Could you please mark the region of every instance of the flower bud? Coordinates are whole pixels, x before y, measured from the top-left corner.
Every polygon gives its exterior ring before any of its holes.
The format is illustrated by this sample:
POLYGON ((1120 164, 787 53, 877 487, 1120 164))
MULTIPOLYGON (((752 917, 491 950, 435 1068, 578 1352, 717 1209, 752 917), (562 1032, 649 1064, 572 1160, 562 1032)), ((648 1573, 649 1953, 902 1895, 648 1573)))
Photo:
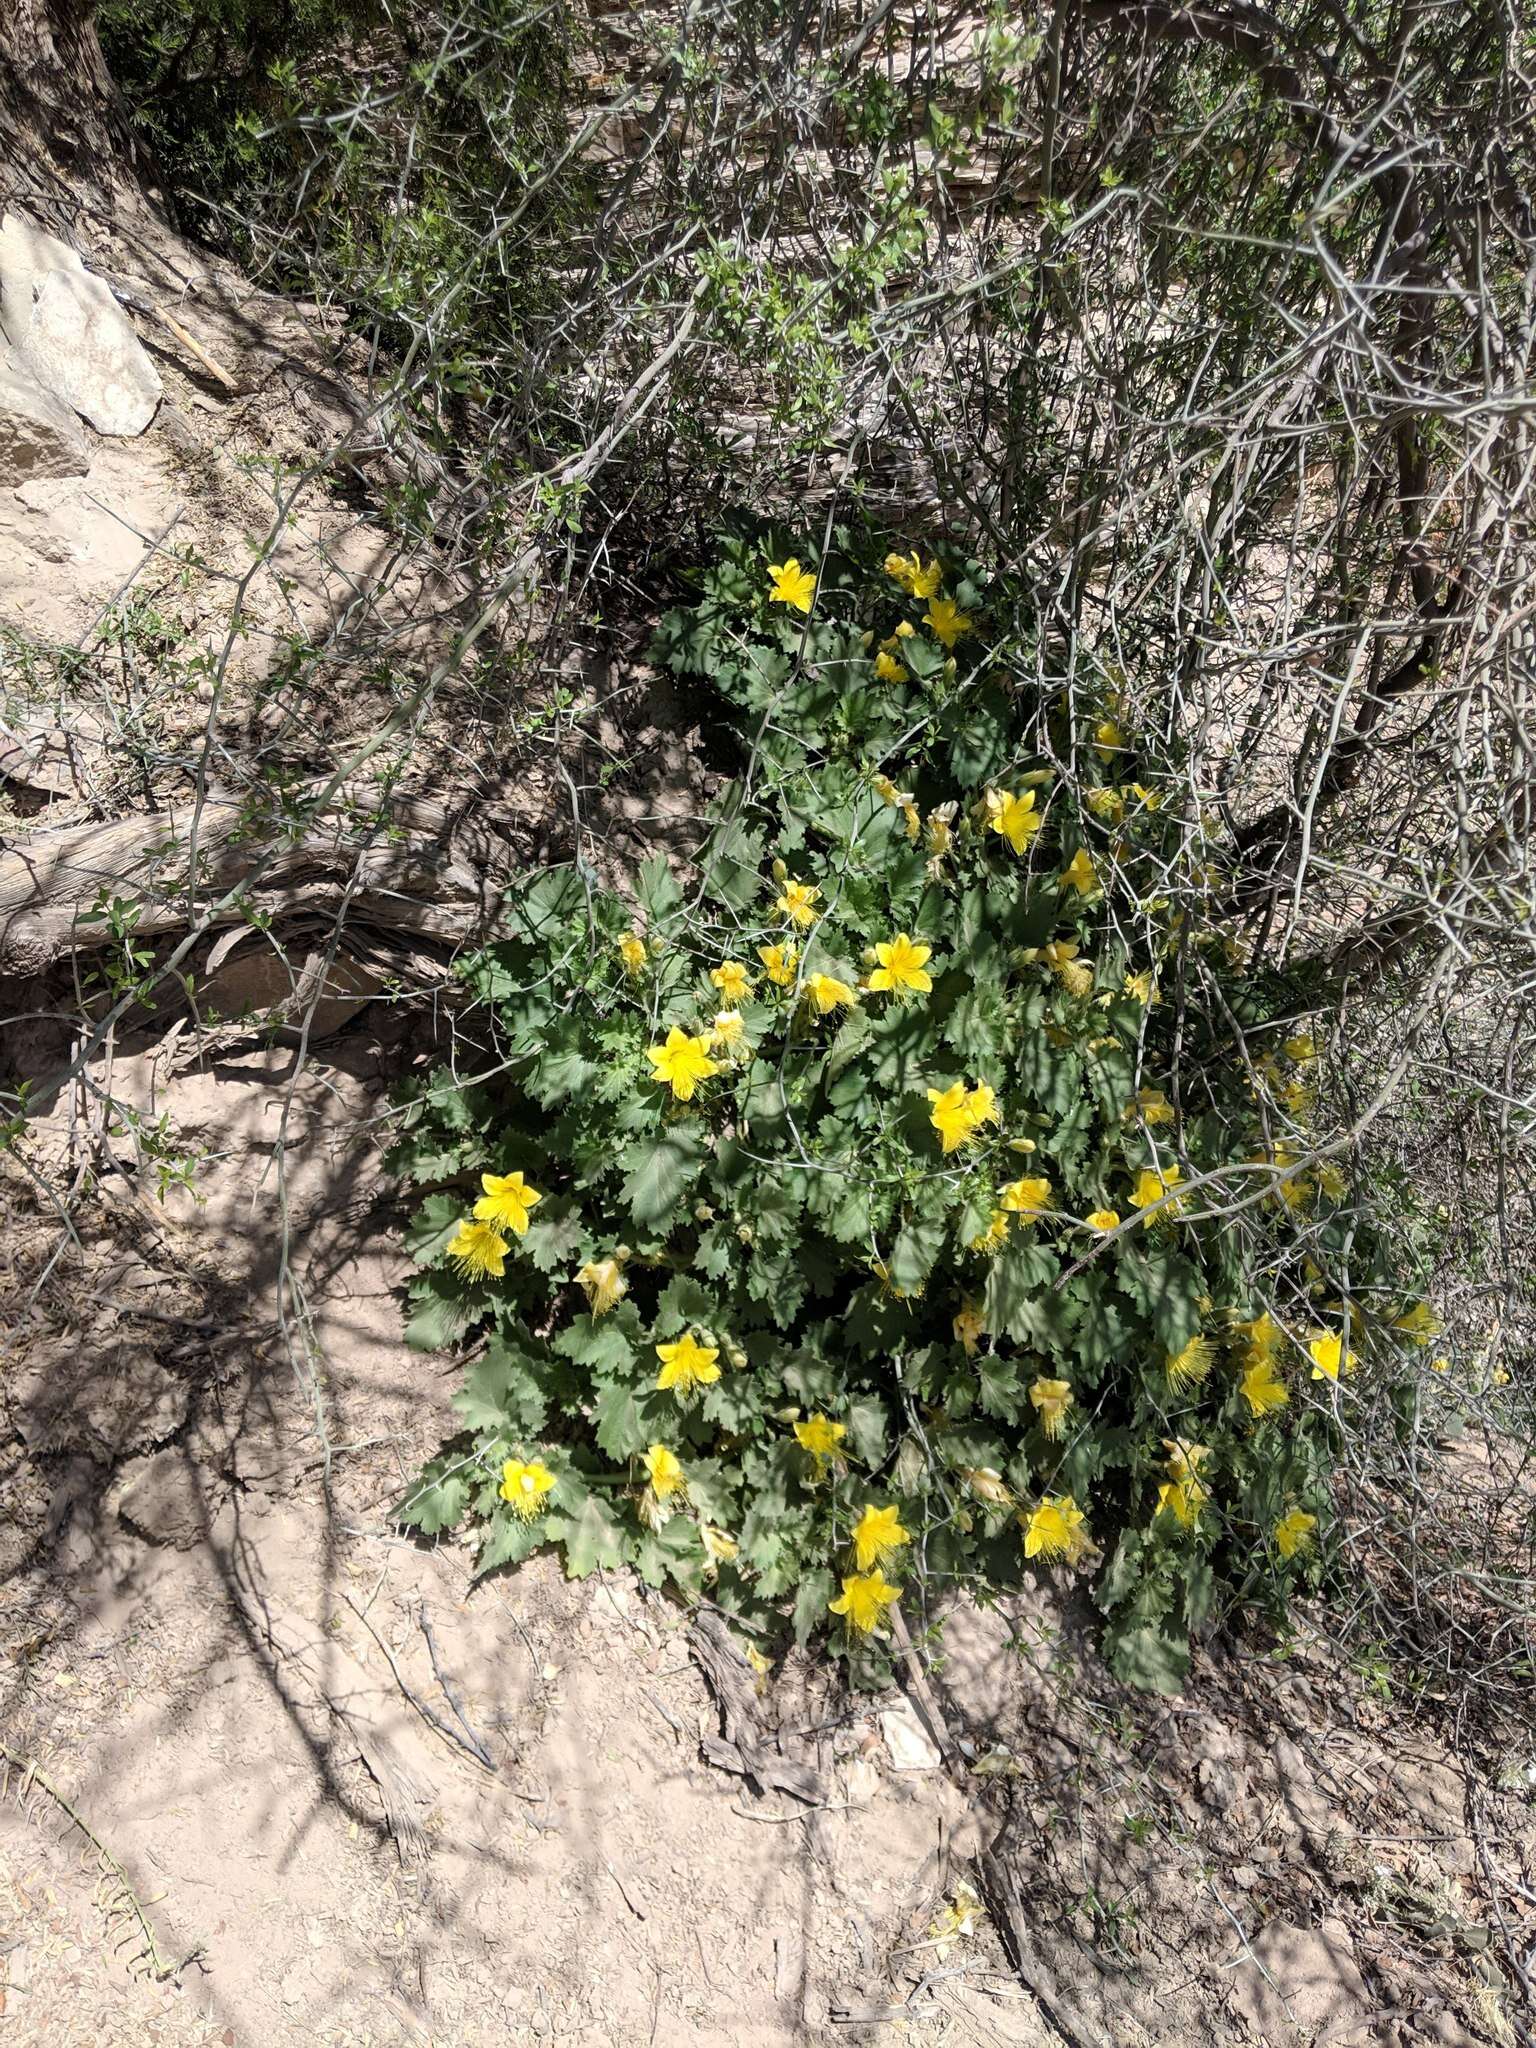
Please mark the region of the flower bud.
POLYGON ((782 858, 777 858, 773 861, 771 872, 774 879, 781 883, 786 880, 788 873, 787 865, 782 858))

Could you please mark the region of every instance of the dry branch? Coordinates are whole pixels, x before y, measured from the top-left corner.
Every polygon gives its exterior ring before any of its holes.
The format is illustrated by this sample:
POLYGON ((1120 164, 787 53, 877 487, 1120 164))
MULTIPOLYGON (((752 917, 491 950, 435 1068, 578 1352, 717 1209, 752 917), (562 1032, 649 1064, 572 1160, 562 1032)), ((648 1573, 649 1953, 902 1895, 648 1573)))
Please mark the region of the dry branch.
POLYGON ((113 919, 105 913, 116 898, 135 938, 334 914, 344 907, 352 920, 454 946, 486 930, 516 865, 515 850, 466 804, 454 809, 428 798, 389 796, 366 789, 319 817, 306 817, 305 793, 277 819, 256 802, 215 799, 176 811, 39 832, 0 854, 0 975, 36 974, 72 952, 98 949, 113 941, 113 919))

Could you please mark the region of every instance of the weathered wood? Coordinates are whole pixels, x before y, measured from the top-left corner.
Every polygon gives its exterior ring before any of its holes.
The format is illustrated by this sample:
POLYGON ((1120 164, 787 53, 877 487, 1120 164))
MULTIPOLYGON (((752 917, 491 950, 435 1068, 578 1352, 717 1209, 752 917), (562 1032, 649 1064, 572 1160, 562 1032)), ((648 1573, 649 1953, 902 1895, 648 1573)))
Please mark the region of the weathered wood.
POLYGON ((0 975, 37 974, 71 953, 96 950, 114 942, 113 919, 105 912, 115 899, 125 904, 135 939, 337 913, 344 907, 350 922, 453 944, 486 930, 517 862, 513 848, 480 820, 423 797, 389 797, 368 790, 337 798, 322 817, 293 825, 304 804, 279 819, 249 802, 213 797, 199 807, 33 833, 0 853, 0 975))

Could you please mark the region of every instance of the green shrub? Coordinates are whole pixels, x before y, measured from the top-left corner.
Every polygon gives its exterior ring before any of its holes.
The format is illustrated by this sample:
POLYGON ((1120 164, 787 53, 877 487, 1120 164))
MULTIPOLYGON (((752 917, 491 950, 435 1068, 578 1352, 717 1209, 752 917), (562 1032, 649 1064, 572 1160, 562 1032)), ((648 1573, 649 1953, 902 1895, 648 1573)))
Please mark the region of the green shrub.
POLYGON ((1047 700, 1013 680, 1032 629, 1018 588, 957 557, 899 559, 844 531, 829 554, 755 530, 729 538, 696 603, 663 620, 654 658, 706 688, 742 759, 687 873, 652 858, 622 900, 579 864, 546 871, 508 906, 510 932, 464 970, 505 1041, 493 1076, 464 1082, 445 1069, 413 1085, 393 1163, 430 1191, 415 1220, 412 1342, 430 1348, 482 1333, 456 1404, 464 1428, 401 1503, 402 1519, 428 1533, 472 1522, 481 1572, 558 1542, 572 1574, 623 1562, 765 1627, 787 1609, 800 1640, 829 1624, 863 1676, 879 1676, 887 1589, 1006 1588, 1034 1557, 1092 1572, 1113 1667, 1138 1683, 1178 1687, 1191 1631, 1244 1604, 1282 1621, 1292 1590, 1326 1571, 1331 1462, 1355 1389, 1393 1371, 1405 1298, 1386 1235, 1337 1165, 1307 1155, 1305 1121, 1315 1047, 1298 1028, 1293 992, 1244 972, 1198 904, 1213 885, 1170 752, 1155 765, 1110 701, 1047 700))

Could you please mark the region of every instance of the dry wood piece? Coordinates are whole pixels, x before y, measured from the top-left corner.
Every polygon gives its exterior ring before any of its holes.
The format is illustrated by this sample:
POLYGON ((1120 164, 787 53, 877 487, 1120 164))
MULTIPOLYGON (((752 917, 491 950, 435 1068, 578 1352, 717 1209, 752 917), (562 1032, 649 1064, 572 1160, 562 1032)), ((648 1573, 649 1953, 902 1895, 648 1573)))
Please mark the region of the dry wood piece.
POLYGON ((760 1790, 777 1789, 814 1807, 831 1804, 833 1795, 822 1775, 809 1766, 783 1756, 777 1745, 777 1733, 764 1725, 751 1669, 735 1646, 724 1623, 717 1616, 701 1610, 690 1625, 690 1646, 719 1705, 723 1735, 701 1737, 701 1749, 706 1760, 727 1771, 744 1777, 760 1790))
POLYGON ((302 795, 280 820, 254 802, 212 798, 196 808, 37 832, 0 853, 0 975, 37 974, 69 953, 100 948, 113 941, 112 919, 98 913, 118 898, 127 903, 135 941, 187 930, 280 922, 298 915, 334 914, 345 905, 351 921, 453 944, 486 929, 515 866, 514 848, 483 826, 431 799, 350 790, 319 816, 305 820, 302 795))

